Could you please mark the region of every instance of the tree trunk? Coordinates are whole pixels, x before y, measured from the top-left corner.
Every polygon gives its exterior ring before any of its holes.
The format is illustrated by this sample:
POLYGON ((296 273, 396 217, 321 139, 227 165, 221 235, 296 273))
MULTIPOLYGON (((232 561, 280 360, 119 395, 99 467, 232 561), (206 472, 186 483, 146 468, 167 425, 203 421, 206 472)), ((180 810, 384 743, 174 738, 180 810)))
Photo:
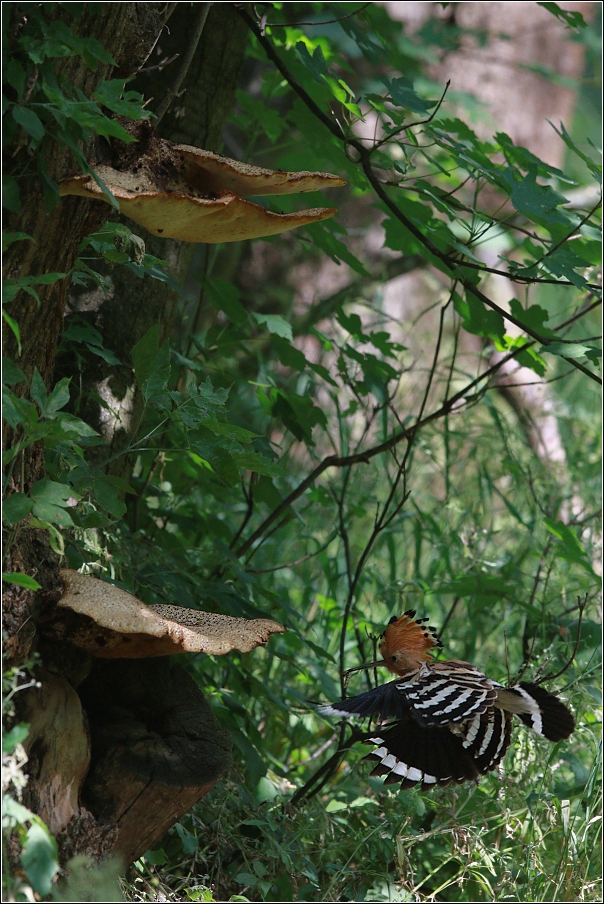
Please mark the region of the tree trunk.
MULTIPOLYGON (((8 552, 5 570, 33 575, 43 587, 38 593, 4 583, 6 654, 11 665, 24 664, 35 650, 43 662, 36 675, 42 687, 26 692, 18 717, 31 725, 28 739, 29 779, 24 802, 40 815, 57 835, 62 864, 78 853, 99 857, 113 852, 126 864, 142 854, 194 803, 212 787, 230 763, 230 738, 217 724, 196 685, 181 668, 164 661, 110 661, 97 666, 88 657, 39 637, 38 617, 47 615, 62 594, 58 556, 50 549, 47 533, 21 524, 8 552)), ((161 124, 161 136, 216 150, 232 103, 245 49, 246 31, 230 4, 213 5, 184 85, 187 92, 176 99, 161 124)), ((190 39, 191 4, 139 3, 106 3, 96 15, 86 14, 71 27, 83 36, 97 38, 118 64, 89 71, 77 56, 60 62, 72 82, 89 97, 101 79, 131 76, 143 66, 156 46, 148 67, 177 52, 182 59, 190 39), (162 29, 171 15, 169 32, 162 29)), ((170 336, 180 297, 162 282, 139 278, 117 266, 111 274, 113 291, 89 317, 124 365, 101 370, 92 366, 78 377, 86 388, 111 393, 122 409, 141 410, 129 364, 131 348, 151 326, 159 322, 161 341, 170 336)), ((5 277, 17 277, 72 270, 82 238, 99 228, 113 211, 106 203, 70 196, 48 212, 36 178, 21 185, 22 213, 11 218, 9 230, 27 232, 36 242, 14 242, 6 258, 5 277)), ((23 349, 19 357, 13 333, 6 329, 4 353, 14 359, 29 380, 16 386, 25 394, 34 368, 38 370, 49 390, 56 379, 55 356, 68 296, 68 278, 40 289, 40 304, 22 292, 8 309, 20 328, 23 349)), ((145 237, 148 251, 168 261, 176 280, 183 281, 193 248, 176 242, 145 237)), ((113 453, 125 447, 129 439, 128 418, 104 423, 99 405, 89 405, 83 419, 101 431, 113 453)), ((163 73, 140 74, 131 86, 154 98, 151 108, 157 107, 181 60, 163 73)), ((26 450, 20 480, 10 487, 26 493, 44 474, 43 450, 36 445, 26 450)), ((55 180, 74 169, 67 148, 56 144, 48 154, 48 172, 55 180)), ((125 456, 119 466, 126 475, 133 463, 125 456)), ((71 300, 71 310, 85 305, 81 296, 71 300)), ((86 156, 95 160, 95 145, 91 143, 86 156)), ((60 7, 52 15, 70 18, 60 7)), ((6 431, 7 445, 15 439, 6 431)))

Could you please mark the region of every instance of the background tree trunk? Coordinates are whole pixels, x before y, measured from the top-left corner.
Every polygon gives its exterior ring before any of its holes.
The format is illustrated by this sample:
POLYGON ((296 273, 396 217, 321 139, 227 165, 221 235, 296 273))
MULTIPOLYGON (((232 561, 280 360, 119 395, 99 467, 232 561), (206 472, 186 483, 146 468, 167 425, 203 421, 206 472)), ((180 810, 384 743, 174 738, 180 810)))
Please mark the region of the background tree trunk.
MULTIPOLYGON (((43 817, 57 835, 62 863, 78 853, 98 857, 113 852, 126 864, 149 848, 189 807, 213 786, 230 762, 230 738, 216 722, 197 687, 181 668, 171 668, 169 662, 111 661, 97 667, 78 653, 40 642, 38 622, 62 596, 58 557, 49 547, 46 532, 22 526, 11 544, 4 570, 34 575, 43 588, 39 593, 4 584, 6 651, 12 664, 23 664, 35 650, 41 652, 40 689, 29 691, 18 716, 31 725, 27 746, 30 776, 24 802, 43 817)), ((108 423, 96 401, 78 413, 104 436, 112 453, 125 447, 129 438, 129 412, 141 410, 129 361, 131 349, 152 325, 159 323, 161 343, 171 334, 180 296, 162 282, 137 276, 117 266, 111 273, 112 292, 85 315, 101 331, 105 345, 124 363, 101 372, 94 364, 79 376, 85 391, 106 392, 117 401, 118 417, 108 423)), ((217 150, 221 132, 232 105, 245 49, 246 29, 230 4, 215 4, 211 10, 181 94, 161 122, 161 136, 217 150)), ((190 40, 191 4, 107 3, 98 15, 84 15, 74 26, 81 35, 98 39, 118 63, 92 72, 77 57, 58 62, 88 97, 102 78, 128 77, 178 53, 182 59, 190 40), (170 16, 169 32, 162 29, 170 16)), ((69 196, 48 213, 38 179, 21 185, 22 213, 13 217, 8 228, 30 234, 36 242, 16 242, 10 247, 5 267, 6 278, 72 270, 82 238, 99 228, 112 212, 107 204, 69 196)), ((22 292, 10 307, 11 316, 19 323, 23 348, 19 357, 13 333, 6 329, 4 353, 15 359, 29 381, 36 367, 49 390, 58 377, 55 368, 56 346, 63 326, 69 282, 68 278, 40 289, 40 305, 22 292)), ((182 282, 194 247, 144 236, 148 251, 168 261, 171 274, 182 282)), ((181 61, 177 60, 170 68, 140 74, 132 86, 152 98, 151 109, 161 101, 181 61)), ((23 479, 11 488, 25 492, 44 475, 43 449, 30 446, 22 468, 23 479)), ((47 156, 48 173, 56 180, 74 167, 67 148, 55 144, 47 156)), ((70 300, 70 310, 85 310, 91 299, 81 295, 70 300)), ((124 456, 115 470, 129 476, 132 460, 124 456)), ((61 362, 60 375, 76 376, 72 362, 61 362)), ((86 150, 88 159, 95 160, 94 144, 86 150)), ((16 387, 26 394, 29 385, 23 382, 16 387)), ((14 439, 7 430, 7 445, 14 439)))

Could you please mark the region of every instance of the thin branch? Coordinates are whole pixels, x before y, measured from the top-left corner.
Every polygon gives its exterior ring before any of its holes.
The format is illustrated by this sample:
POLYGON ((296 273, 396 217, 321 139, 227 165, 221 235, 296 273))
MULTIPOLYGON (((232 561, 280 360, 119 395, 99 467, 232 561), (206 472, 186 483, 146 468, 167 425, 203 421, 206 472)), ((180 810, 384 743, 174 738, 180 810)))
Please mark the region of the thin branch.
POLYGON ((246 572, 254 574, 263 574, 270 573, 287 568, 292 568, 314 557, 324 551, 333 541, 337 535, 333 534, 327 542, 314 552, 308 554, 294 561, 265 569, 252 569, 246 568, 246 572))
POLYGON ((600 198, 596 205, 587 213, 573 229, 555 244, 540 258, 531 265, 531 268, 536 267, 552 254, 575 234, 591 217, 602 204, 602 198, 600 198))
MULTIPOLYGON (((404 428, 382 443, 370 449, 347 456, 330 455, 323 459, 308 475, 273 511, 265 520, 237 550, 235 554, 239 557, 245 554, 256 541, 292 504, 311 487, 324 471, 331 467, 344 467, 360 463, 368 463, 372 458, 393 448, 403 440, 410 438, 410 429, 404 428)), ((493 377, 508 361, 512 360, 535 344, 535 340, 530 340, 514 349, 452 396, 438 409, 415 424, 413 429, 418 431, 431 422, 451 413, 458 402, 463 399, 476 387, 493 377)), ((599 301, 572 316, 555 328, 557 330, 569 325, 577 320, 598 305, 599 301)))
POLYGON ((157 118, 154 126, 157 127, 166 113, 175 97, 178 96, 180 89, 190 67, 203 31, 212 2, 198 3, 198 8, 197 15, 192 28, 189 44, 183 56, 182 62, 173 84, 169 89, 163 100, 159 106, 156 114, 157 118))
MULTIPOLYGON (((469 267, 483 272, 490 271, 486 267, 468 262, 452 259, 434 245, 411 220, 406 217, 395 202, 390 197, 375 174, 371 162, 371 150, 366 148, 360 141, 346 135, 339 124, 326 115, 293 76, 274 49, 270 41, 261 33, 256 24, 243 8, 239 8, 238 12, 244 19, 271 60, 311 111, 345 147, 353 147, 359 154, 358 160, 368 181, 384 204, 421 244, 453 273, 463 267, 469 267)), ((477 289, 469 279, 460 275, 459 279, 464 288, 501 315, 505 319, 513 323, 533 338, 545 345, 551 340, 539 334, 505 311, 477 289)), ((567 362, 601 385, 603 380, 575 360, 564 358, 567 362)), ((517 281, 517 276, 508 272, 498 271, 511 281, 517 281)), ((525 278, 520 281, 539 283, 548 281, 535 278, 525 278)), ((552 280, 554 284, 561 285, 567 282, 552 280)))
POLYGON ((255 502, 253 492, 253 473, 250 478, 250 482, 249 491, 246 490, 244 481, 242 479, 242 491, 247 504, 246 512, 241 524, 234 537, 229 545, 229 549, 232 549, 238 541, 253 513, 255 502))
POLYGON ((301 800, 316 795, 335 772, 344 754, 348 752, 356 742, 366 737, 366 734, 360 731, 357 727, 351 728, 351 735, 345 743, 343 737, 346 727, 352 727, 343 724, 340 734, 340 741, 337 749, 327 761, 317 771, 292 797, 290 804, 296 806, 301 800))
POLYGON ((363 3, 357 10, 343 16, 329 20, 318 22, 305 21, 280 23, 274 22, 265 22, 263 26, 272 28, 281 27, 319 26, 336 23, 355 16, 360 13, 371 4, 371 0, 368 2, 363 3))
POLYGON ((370 154, 372 154, 384 144, 403 131, 413 127, 429 123, 434 119, 443 102, 451 83, 449 79, 446 83, 444 90, 433 112, 427 119, 407 124, 404 124, 378 141, 374 143, 370 150, 370 154))
POLYGON ((577 628, 577 633, 574 647, 571 655, 564 667, 557 672, 543 676, 536 681, 538 685, 555 679, 561 676, 570 666, 574 660, 578 651, 581 635, 581 630, 584 611, 588 601, 587 593, 582 601, 581 597, 577 598, 579 613, 577 628))

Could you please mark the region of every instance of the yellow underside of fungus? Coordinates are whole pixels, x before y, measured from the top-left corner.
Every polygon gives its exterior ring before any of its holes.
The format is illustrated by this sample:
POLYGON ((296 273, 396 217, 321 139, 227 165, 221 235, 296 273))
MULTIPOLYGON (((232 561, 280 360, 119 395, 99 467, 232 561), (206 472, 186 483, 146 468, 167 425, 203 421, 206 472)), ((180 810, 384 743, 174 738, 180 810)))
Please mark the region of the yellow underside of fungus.
POLYGON ((62 569, 61 574, 65 592, 56 606, 69 610, 84 618, 66 619, 61 632, 62 638, 93 656, 103 658, 133 658, 159 656, 185 652, 200 652, 221 656, 235 649, 246 653, 267 642, 271 634, 284 633, 285 628, 270 619, 244 619, 169 605, 148 606, 129 593, 106 582, 70 569, 62 569))
MULTIPOLYGON (((154 139, 151 152, 143 153, 137 162, 119 170, 104 164, 94 165, 94 171, 115 198, 122 213, 155 235, 191 242, 213 243, 234 241, 270 236, 331 217, 337 212, 337 208, 314 208, 291 213, 277 213, 244 199, 245 196, 286 194, 321 190, 344 185, 344 180, 335 175, 317 172, 283 172, 247 165, 211 152, 185 145, 177 145, 162 139, 154 139)), ((111 203, 94 177, 88 174, 64 179, 59 183, 60 195, 78 195, 111 203)))

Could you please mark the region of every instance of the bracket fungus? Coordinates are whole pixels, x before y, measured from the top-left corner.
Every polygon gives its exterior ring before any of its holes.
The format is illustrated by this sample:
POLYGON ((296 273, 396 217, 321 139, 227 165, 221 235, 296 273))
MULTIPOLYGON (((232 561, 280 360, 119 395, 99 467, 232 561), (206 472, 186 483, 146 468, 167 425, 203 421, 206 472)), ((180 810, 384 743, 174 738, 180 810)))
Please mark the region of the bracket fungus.
POLYGON ((135 658, 159 656, 185 652, 202 652, 214 655, 225 654, 235 649, 245 653, 267 642, 271 634, 284 633, 284 627, 269 619, 244 619, 169 605, 148 606, 129 593, 106 582, 70 569, 62 569, 61 576, 64 586, 64 594, 58 602, 56 616, 52 628, 56 638, 70 643, 92 656, 102 658, 135 658))
MULTIPOLYGON (((274 235, 331 217, 337 212, 337 208, 314 208, 291 213, 276 213, 243 198, 252 195, 273 195, 322 190, 347 184, 339 177, 328 173, 275 171, 245 164, 205 150, 186 145, 178 145, 163 139, 154 138, 136 159, 119 169, 105 164, 94 164, 94 171, 119 204, 120 212, 155 235, 189 242, 208 243, 228 242, 274 235)), ((64 178, 59 185, 60 196, 77 195, 111 203, 92 174, 64 178)))

